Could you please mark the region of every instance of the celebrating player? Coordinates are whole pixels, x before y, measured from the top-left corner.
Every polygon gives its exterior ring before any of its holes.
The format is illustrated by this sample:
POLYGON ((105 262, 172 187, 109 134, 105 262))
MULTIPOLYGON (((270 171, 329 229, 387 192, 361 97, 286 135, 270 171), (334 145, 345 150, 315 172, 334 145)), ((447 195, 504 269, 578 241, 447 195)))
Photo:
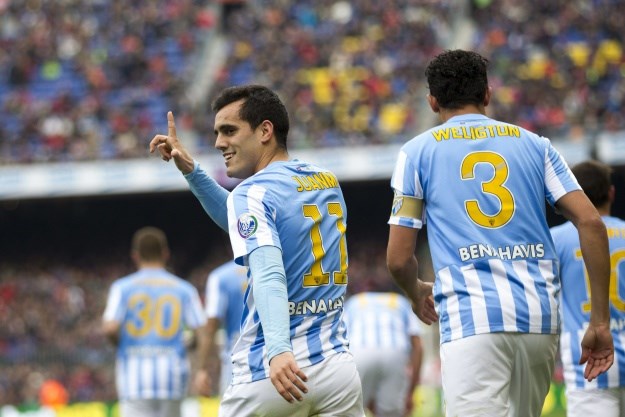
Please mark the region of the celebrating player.
POLYGON ((155 135, 150 144, 150 151, 158 150, 164 160, 172 159, 211 218, 229 233, 235 260, 240 265, 249 266, 250 279, 245 301, 241 334, 232 353, 233 368, 232 383, 223 395, 219 416, 303 416, 322 415, 363 417, 361 386, 355 364, 348 348, 342 316, 345 290, 347 284, 346 207, 337 177, 330 171, 289 157, 286 144, 289 124, 286 108, 275 93, 263 86, 250 85, 225 89, 214 101, 216 147, 223 153, 227 176, 244 179, 230 194, 204 172, 177 138, 173 114, 168 112, 168 135, 155 135))

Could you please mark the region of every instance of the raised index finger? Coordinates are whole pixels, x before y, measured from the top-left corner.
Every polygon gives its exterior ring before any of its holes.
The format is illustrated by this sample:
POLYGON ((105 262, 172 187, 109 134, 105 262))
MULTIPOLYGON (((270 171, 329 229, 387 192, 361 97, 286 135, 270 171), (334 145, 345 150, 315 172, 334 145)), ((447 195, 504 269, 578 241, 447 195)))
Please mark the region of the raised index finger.
POLYGON ((168 128, 168 136, 173 138, 177 138, 176 134, 176 130, 174 116, 172 111, 167 112, 168 128))

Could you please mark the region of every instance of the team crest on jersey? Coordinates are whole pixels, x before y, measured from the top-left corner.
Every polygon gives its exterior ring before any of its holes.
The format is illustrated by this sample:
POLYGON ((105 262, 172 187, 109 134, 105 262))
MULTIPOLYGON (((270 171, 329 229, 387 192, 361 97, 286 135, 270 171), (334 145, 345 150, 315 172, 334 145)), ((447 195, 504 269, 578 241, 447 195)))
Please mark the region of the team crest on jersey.
POLYGON ((248 213, 245 213, 238 217, 237 225, 239 234, 242 238, 246 239, 254 235, 257 230, 258 226, 258 221, 255 216, 248 213))
POLYGON ((392 215, 397 215, 397 214, 400 210, 403 204, 403 196, 396 196, 393 201, 392 206, 392 215))

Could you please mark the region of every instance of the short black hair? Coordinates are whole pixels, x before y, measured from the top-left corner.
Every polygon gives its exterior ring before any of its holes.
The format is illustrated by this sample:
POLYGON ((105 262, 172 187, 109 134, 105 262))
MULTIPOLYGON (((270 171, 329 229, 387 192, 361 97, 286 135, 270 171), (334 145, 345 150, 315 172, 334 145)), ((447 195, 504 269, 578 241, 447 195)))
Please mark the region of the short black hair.
POLYGON ((139 258, 143 261, 164 261, 169 249, 167 239, 165 233, 161 230, 155 227, 148 226, 137 230, 133 236, 132 243, 132 250, 138 254, 139 258))
POLYGON ((289 119, 287 109, 276 93, 264 86, 260 85, 245 85, 226 88, 219 95, 212 103, 212 110, 216 113, 229 104, 242 100, 244 101, 240 109, 239 116, 242 120, 247 122, 254 131, 263 121, 268 120, 273 124, 278 145, 285 149, 289 130, 289 119))
POLYGON ((613 170, 607 165, 595 160, 589 160, 577 164, 572 169, 572 171, 583 190, 595 207, 601 207, 609 201, 609 192, 612 185, 611 175, 613 170))
POLYGON ((428 65, 425 72, 430 95, 436 98, 440 108, 457 109, 470 104, 478 105, 483 104, 488 86, 487 70, 488 60, 476 52, 461 50, 447 50, 436 56, 428 65))

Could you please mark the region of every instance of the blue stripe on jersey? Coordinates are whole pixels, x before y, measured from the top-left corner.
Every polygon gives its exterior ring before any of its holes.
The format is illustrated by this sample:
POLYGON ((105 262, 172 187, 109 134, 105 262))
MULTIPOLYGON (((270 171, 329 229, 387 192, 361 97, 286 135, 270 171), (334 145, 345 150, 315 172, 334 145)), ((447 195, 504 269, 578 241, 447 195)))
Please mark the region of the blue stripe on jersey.
POLYGON ((309 359, 311 364, 315 364, 323 360, 324 358, 320 336, 321 326, 323 322, 327 317, 326 315, 320 315, 314 318, 313 323, 308 330, 307 334, 308 346, 311 355, 309 359))
MULTIPOLYGON (((263 379, 268 377, 265 371, 263 361, 265 343, 264 345, 264 337, 262 325, 259 325, 254 342, 250 348, 248 355, 248 359, 249 367, 253 377, 253 380, 263 379)), ((255 310, 253 318, 255 323, 259 322, 260 318, 255 310)))
POLYGON ((528 263, 528 269, 530 274, 534 279, 534 285, 539 297, 542 315, 542 324, 541 333, 549 333, 551 326, 551 309, 549 301, 549 295, 546 287, 547 285, 546 281, 540 271, 538 264, 528 263))
POLYGON ((471 303, 464 278, 461 272, 454 268, 450 270, 452 277, 453 288, 455 293, 458 297, 460 316, 462 327, 462 334, 464 338, 475 334, 475 328, 472 314, 471 303))
POLYGON ((491 269, 489 264, 485 264, 485 270, 476 269, 481 284, 484 295, 489 325, 491 332, 503 331, 503 326, 499 326, 496 324, 503 324, 503 316, 501 304, 501 300, 495 290, 495 284, 491 269))

